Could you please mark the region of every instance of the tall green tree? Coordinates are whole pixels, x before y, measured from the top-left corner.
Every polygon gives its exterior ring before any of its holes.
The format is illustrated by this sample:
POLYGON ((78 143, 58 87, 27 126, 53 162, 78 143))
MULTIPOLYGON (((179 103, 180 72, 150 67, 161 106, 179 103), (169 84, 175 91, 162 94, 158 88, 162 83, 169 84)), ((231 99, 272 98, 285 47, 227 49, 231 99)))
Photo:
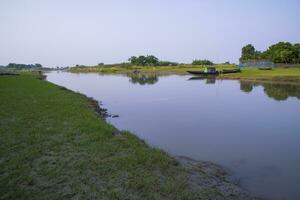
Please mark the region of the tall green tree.
POLYGON ((242 49, 242 51, 241 56, 239 60, 241 61, 239 62, 246 62, 250 60, 252 60, 261 59, 262 57, 262 53, 258 51, 256 51, 254 46, 251 44, 249 44, 245 46, 242 49))
POLYGON ((300 44, 294 44, 293 48, 295 57, 294 56, 293 63, 300 63, 300 44))
POLYGON ((269 47, 265 53, 266 57, 270 60, 275 63, 287 63, 291 62, 293 52, 292 51, 292 46, 290 43, 286 42, 280 42, 278 43, 273 45, 269 47))
POLYGON ((279 43, 272 45, 265 51, 261 53, 261 52, 255 50, 254 46, 250 44, 247 45, 242 48, 242 54, 240 60, 240 62, 246 62, 250 60, 257 60, 266 59, 271 61, 275 63, 296 64, 300 63, 300 44, 294 44, 294 45, 288 42, 279 42, 279 43))

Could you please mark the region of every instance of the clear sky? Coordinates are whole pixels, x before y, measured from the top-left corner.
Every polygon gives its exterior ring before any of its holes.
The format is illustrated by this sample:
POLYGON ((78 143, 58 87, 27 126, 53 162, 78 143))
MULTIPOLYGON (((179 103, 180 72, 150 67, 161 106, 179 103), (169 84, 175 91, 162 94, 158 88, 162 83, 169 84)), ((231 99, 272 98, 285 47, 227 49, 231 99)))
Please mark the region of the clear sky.
POLYGON ((300 43, 300 0, 118 0, 0 0, 0 65, 5 65, 10 62, 23 63, 40 63, 45 66, 68 66, 78 64, 93 65, 101 62, 108 63, 123 62, 133 55, 152 54, 163 60, 168 60, 180 62, 190 62, 194 59, 209 59, 215 62, 223 62, 227 61, 238 62, 242 46, 251 42, 259 50, 265 50, 269 45, 281 41, 288 41, 294 43, 300 43))

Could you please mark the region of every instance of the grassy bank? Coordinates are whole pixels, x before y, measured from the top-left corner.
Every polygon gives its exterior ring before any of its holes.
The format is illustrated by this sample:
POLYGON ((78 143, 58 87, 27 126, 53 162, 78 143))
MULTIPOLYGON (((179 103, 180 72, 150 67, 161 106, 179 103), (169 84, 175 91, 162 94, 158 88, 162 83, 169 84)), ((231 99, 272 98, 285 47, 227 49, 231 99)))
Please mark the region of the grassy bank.
MULTIPOLYGON (((119 74, 132 74, 133 72, 137 72, 143 74, 149 73, 159 75, 165 75, 176 74, 181 75, 190 74, 186 71, 199 71, 204 70, 205 66, 189 65, 180 65, 178 66, 174 66, 152 67, 140 67, 136 66, 124 67, 119 66, 107 67, 94 66, 90 67, 77 67, 68 69, 70 72, 79 73, 96 73, 119 74)), ((225 74, 218 77, 224 79, 236 79, 258 81, 274 81, 296 83, 300 83, 300 68, 282 68, 278 67, 271 70, 260 70, 257 68, 242 68, 241 73, 225 74)), ((219 70, 233 69, 236 67, 233 65, 214 65, 219 70)))
MULTIPOLYGON (((79 73, 87 73, 91 72, 98 73, 110 73, 108 74, 118 73, 125 74, 134 72, 134 71, 142 73, 154 73, 158 75, 177 74, 187 74, 188 69, 189 70, 202 70, 206 67, 205 66, 199 65, 180 65, 176 66, 143 66, 145 67, 139 66, 108 66, 100 66, 82 67, 78 67, 70 68, 69 70, 70 72, 79 73)), ((230 69, 234 68, 234 65, 216 65, 217 69, 219 70, 226 69, 230 69)))
POLYGON ((225 74, 221 76, 219 76, 219 78, 224 79, 238 79, 243 80, 262 81, 273 81, 289 83, 295 83, 300 84, 300 68, 275 68, 271 70, 260 70, 256 68, 243 68, 241 72, 240 73, 230 74, 225 74))
POLYGON ((219 168, 197 165, 193 163, 190 171, 173 158, 158 149, 151 148, 133 135, 127 132, 115 135, 115 128, 108 124, 95 112, 94 103, 84 96, 70 91, 40 79, 31 73, 26 73, 18 76, 10 75, 0 75, 0 175, 0 199, 211 199, 221 197, 225 199, 249 199, 248 194, 242 191, 234 185, 224 181, 223 173, 219 168))
POLYGON ((99 118, 85 97, 65 90, 48 82, 41 80, 30 74, 18 76, 0 76, 0 97, 1 101, 0 108, 1 112, 0 117, 0 175, 1 199, 67 199, 71 198, 86 199, 102 198, 115 199, 155 199, 164 197, 170 199, 192 199, 193 195, 187 189, 185 172, 176 161, 161 151, 147 147, 144 143, 129 133, 125 133, 118 136, 113 136, 114 128, 99 118))

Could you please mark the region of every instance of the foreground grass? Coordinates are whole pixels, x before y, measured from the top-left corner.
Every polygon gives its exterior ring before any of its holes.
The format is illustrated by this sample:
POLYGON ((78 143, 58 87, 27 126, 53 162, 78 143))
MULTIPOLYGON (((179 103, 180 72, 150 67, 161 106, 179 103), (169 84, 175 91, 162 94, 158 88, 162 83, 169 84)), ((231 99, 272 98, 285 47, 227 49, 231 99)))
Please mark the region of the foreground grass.
POLYGON ((0 199, 130 199, 194 199, 193 195, 188 189, 185 170, 179 166, 175 160, 159 150, 151 148, 129 133, 113 136, 114 127, 101 120, 90 105, 88 99, 83 96, 63 89, 57 86, 42 80, 31 74, 23 74, 19 76, 0 76, 0 181, 0 199))

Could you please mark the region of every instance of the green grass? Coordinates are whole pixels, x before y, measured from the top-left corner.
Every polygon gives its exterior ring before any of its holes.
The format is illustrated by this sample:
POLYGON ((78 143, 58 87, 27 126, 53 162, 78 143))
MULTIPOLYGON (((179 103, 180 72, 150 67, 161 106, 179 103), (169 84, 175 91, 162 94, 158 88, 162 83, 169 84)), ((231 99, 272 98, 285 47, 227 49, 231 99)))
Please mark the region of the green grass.
POLYGON ((172 158, 162 151, 149 147, 143 142, 128 132, 116 136, 112 134, 114 127, 101 120, 95 112, 86 97, 69 91, 45 81, 39 79, 34 75, 29 73, 18 76, 0 76, 0 199, 190 199, 194 198, 187 185, 186 171, 172 158))
POLYGON ((243 68, 241 72, 242 73, 226 74, 219 77, 221 78, 238 79, 251 80, 272 81, 291 82, 296 83, 300 83, 300 68, 275 68, 271 70, 260 70, 256 68, 243 68))

